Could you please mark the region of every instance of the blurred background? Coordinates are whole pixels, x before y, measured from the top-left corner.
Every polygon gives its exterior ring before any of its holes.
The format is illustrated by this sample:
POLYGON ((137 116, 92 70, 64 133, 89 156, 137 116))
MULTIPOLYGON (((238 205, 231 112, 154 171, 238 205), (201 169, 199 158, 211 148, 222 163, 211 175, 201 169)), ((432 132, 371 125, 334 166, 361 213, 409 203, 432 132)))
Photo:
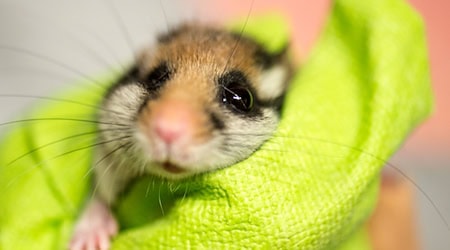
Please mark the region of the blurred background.
MULTIPOLYGON (((246 16, 251 7, 252 16, 265 11, 280 11, 292 23, 293 43, 301 62, 305 61, 319 34, 331 4, 329 0, 308 1, 304 0, 279 1, 255 0, 252 7, 252 1, 231 1, 173 0, 169 1, 147 0, 115 1, 90 1, 86 0, 72 1, 42 0, 33 2, 24 0, 0 0, 0 94, 22 94, 45 95, 63 88, 75 80, 101 72, 111 67, 119 69, 133 58, 133 51, 152 44, 156 34, 167 29, 184 20, 203 20, 222 22, 230 18, 246 16)), ((390 161, 405 172, 433 201, 446 219, 450 221, 450 76, 450 31, 450 2, 446 0, 410 0, 411 5, 421 13, 426 22, 431 68, 431 75, 435 98, 435 110, 433 116, 429 119, 412 134, 401 149, 390 161)), ((450 232, 427 199, 417 191, 416 196, 420 235, 424 249, 447 249, 450 244, 450 232)), ((22 110, 35 100, 28 98, 0 98, 0 123, 18 117, 22 110)))

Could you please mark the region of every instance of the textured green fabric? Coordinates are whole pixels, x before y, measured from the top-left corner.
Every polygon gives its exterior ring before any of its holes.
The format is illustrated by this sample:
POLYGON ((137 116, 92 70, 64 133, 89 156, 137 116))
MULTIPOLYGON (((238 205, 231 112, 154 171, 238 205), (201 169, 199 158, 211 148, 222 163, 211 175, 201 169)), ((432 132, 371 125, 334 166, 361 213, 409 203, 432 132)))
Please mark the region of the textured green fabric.
MULTIPOLYGON (((429 113, 431 108, 431 93, 423 27, 420 17, 401 0, 336 0, 324 31, 310 58, 295 79, 287 97, 282 120, 275 136, 248 159, 229 168, 176 184, 162 183, 150 178, 139 181, 116 209, 123 229, 114 242, 113 249, 240 249, 244 248, 267 249, 367 249, 364 233, 360 229, 373 208, 379 180, 379 172, 385 160, 397 149, 411 129, 429 113)), ((48 120, 26 122, 9 133, 0 147, 0 249, 64 249, 70 237, 74 223, 89 195, 91 158, 92 152, 88 145, 94 144, 95 124, 78 120, 63 121, 48 120), (23 158, 16 159, 30 150, 34 151, 23 158), (43 145, 48 145, 40 150, 32 150, 43 145)), ((75 103, 47 101, 26 117, 85 119, 95 119, 94 108, 75 103)), ((264 25, 250 24, 245 31, 268 43, 275 37, 286 35, 284 24, 278 20, 264 21, 264 25)), ((89 82, 82 88, 58 96, 85 103, 97 103, 103 91, 102 88, 89 82)), ((275 50, 281 43, 267 46, 275 50)))

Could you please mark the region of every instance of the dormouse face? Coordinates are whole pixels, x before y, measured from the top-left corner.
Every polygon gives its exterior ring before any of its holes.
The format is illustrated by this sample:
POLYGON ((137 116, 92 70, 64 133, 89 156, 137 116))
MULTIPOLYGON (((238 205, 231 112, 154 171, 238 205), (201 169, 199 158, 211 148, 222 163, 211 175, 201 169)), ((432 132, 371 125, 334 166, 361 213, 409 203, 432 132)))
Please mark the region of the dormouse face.
POLYGON ((290 74, 290 67, 284 54, 271 55, 258 44, 250 39, 237 34, 209 27, 195 26, 183 26, 160 37, 156 47, 145 51, 141 54, 138 61, 124 77, 111 89, 103 104, 103 109, 115 112, 101 111, 100 120, 105 123, 113 123, 118 121, 129 126, 129 131, 120 131, 108 129, 108 125, 101 125, 104 132, 100 135, 104 140, 120 138, 123 133, 132 135, 107 146, 107 150, 101 150, 105 155, 121 144, 133 145, 124 153, 113 155, 108 162, 115 162, 116 167, 127 168, 138 173, 149 173, 172 179, 180 178, 228 166, 246 158, 271 136, 277 126, 281 104, 290 74))

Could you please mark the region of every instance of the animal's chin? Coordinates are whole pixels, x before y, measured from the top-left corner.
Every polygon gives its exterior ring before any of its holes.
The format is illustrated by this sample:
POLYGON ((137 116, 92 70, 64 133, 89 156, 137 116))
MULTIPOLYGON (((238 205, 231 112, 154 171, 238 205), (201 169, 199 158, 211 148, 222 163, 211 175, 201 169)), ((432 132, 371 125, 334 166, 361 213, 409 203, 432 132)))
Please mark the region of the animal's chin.
POLYGON ((169 173, 174 174, 179 174, 187 172, 187 170, 177 165, 170 162, 165 162, 161 164, 161 166, 162 168, 169 173))
POLYGON ((156 162, 154 163, 151 171, 149 171, 150 173, 161 177, 168 180, 176 181, 184 179, 194 175, 194 171, 193 171, 187 167, 181 166, 183 165, 178 165, 169 161, 166 161, 162 162, 156 162))

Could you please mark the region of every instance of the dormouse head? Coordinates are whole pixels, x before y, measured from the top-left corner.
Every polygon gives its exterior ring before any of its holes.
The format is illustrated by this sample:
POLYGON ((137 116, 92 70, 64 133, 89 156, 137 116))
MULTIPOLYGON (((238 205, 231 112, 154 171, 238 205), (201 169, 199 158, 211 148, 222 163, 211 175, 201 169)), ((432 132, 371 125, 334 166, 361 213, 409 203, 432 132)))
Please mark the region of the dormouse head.
MULTIPOLYGON (((159 37, 156 47, 143 51, 134 65, 110 90, 103 103, 104 110, 100 114, 100 119, 105 123, 121 122, 129 125, 130 138, 120 139, 115 144, 131 143, 128 151, 112 156, 122 158, 116 161, 125 166, 121 167, 174 179, 180 178, 225 167, 246 158, 271 136, 278 124, 280 110, 291 73, 291 65, 288 61, 286 50, 276 54, 270 54, 257 42, 243 35, 220 29, 196 25, 185 25, 159 37), (124 159, 133 159, 129 164, 124 159)), ((107 129, 108 125, 102 125, 101 137, 107 140, 119 136, 117 131, 107 129)), ((117 146, 111 143, 107 145, 112 150, 117 146)))

